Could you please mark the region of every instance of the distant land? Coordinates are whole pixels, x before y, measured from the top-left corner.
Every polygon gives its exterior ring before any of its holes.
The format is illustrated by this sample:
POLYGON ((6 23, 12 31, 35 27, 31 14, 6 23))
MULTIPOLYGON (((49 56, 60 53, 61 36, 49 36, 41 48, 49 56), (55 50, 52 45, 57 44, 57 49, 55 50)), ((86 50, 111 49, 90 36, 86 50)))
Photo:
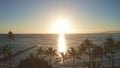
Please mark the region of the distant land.
POLYGON ((101 32, 104 33, 120 33, 120 31, 104 31, 106 32, 101 32))

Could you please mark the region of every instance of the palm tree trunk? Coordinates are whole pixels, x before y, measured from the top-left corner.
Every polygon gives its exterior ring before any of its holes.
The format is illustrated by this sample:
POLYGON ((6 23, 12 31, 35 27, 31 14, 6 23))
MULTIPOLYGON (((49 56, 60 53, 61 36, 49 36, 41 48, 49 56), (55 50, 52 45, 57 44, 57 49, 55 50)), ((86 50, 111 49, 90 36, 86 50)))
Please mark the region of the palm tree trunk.
POLYGON ((74 64, 74 68, 76 68, 76 66, 75 59, 77 58, 73 57, 74 64))
POLYGON ((49 56, 49 66, 51 63, 51 56, 49 56))
POLYGON ((110 49, 111 54, 110 57, 111 63, 111 67, 114 68, 114 55, 112 51, 112 49, 110 49))
POLYGON ((49 59, 49 63, 51 66, 52 62, 52 58, 54 57, 50 56, 49 59))
POLYGON ((88 47, 89 51, 89 68, 93 68, 91 66, 91 55, 90 50, 90 46, 88 47))
POLYGON ((51 65, 55 64, 54 63, 54 55, 52 55, 51 58, 51 65))
POLYGON ((9 38, 9 42, 8 47, 9 49, 10 47, 11 42, 9 38))
POLYGON ((111 58, 112 68, 114 68, 114 57, 113 53, 111 58))
POLYGON ((97 67, 100 68, 101 68, 102 64, 102 58, 100 57, 98 57, 99 61, 98 59, 98 63, 97 67))
POLYGON ((63 60, 63 68, 65 68, 64 59, 63 60))
POLYGON ((6 61, 4 61, 3 64, 4 64, 4 68, 6 68, 6 61))
POLYGON ((12 68, 11 58, 9 61, 9 68, 12 68))
POLYGON ((95 57, 95 67, 98 68, 99 68, 98 65, 98 59, 99 58, 95 57))
POLYGON ((85 68, 86 64, 85 66, 85 59, 83 54, 83 58, 84 68, 85 68))
MULTIPOLYGON (((6 60, 3 61, 4 67, 5 68, 6 68, 6 60)), ((3 57, 4 55, 4 59, 6 57, 4 53, 3 57)))
POLYGON ((99 68, 102 67, 103 63, 102 64, 103 60, 103 54, 100 58, 100 64, 99 68))

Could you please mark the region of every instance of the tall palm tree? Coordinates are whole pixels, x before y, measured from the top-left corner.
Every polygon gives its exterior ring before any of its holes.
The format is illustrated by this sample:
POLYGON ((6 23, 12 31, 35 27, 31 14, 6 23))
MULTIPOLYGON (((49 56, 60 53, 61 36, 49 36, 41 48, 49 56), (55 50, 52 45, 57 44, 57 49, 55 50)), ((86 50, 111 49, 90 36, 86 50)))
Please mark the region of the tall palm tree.
POLYGON ((112 37, 108 37, 105 42, 104 45, 104 53, 106 57, 110 59, 112 68, 114 68, 114 55, 117 51, 116 50, 116 44, 113 39, 112 37))
POLYGON ((102 63, 102 60, 103 51, 102 47, 98 46, 99 45, 94 45, 91 55, 92 55, 92 59, 96 60, 93 62, 95 62, 95 67, 98 68, 99 68, 99 63, 100 61, 97 61, 97 59, 101 59, 101 61, 102 63), (97 63, 98 63, 98 64, 97 65, 97 63))
POLYGON ((44 51, 42 47, 39 47, 39 49, 37 49, 37 56, 41 59, 42 59, 45 51, 44 51))
POLYGON ((59 56, 61 57, 55 59, 57 60, 56 63, 62 61, 63 67, 64 68, 65 68, 65 60, 66 60, 70 58, 68 54, 63 52, 61 52, 59 56))
POLYGON ((119 51, 120 53, 120 41, 118 41, 116 45, 117 51, 119 51))
POLYGON ((53 64, 53 62, 52 62, 54 57, 57 56, 56 51, 56 50, 51 47, 49 47, 48 50, 47 49, 45 53, 50 59, 49 60, 49 64, 53 64))
POLYGON ((86 50, 87 48, 83 45, 85 44, 80 44, 82 45, 78 46, 78 56, 82 57, 83 58, 84 68, 85 68, 85 58, 86 50))
MULTIPOLYGON (((12 31, 9 31, 8 34, 7 38, 9 41, 9 45, 8 43, 9 47, 10 48, 11 39, 12 40, 14 40, 14 36, 12 31)), ((9 62, 9 64, 10 68, 11 68, 11 66, 12 62, 11 61, 12 59, 10 57, 9 62)), ((11 57, 11 54, 12 53, 7 54, 11 57)))
POLYGON ((84 40, 82 44, 86 47, 84 48, 87 48, 87 52, 89 59, 89 68, 92 68, 91 61, 92 60, 91 55, 91 50, 93 46, 93 44, 89 39, 85 39, 87 40, 84 40))
POLYGON ((14 36, 12 31, 9 31, 8 34, 7 38, 9 41, 9 46, 10 48, 10 44, 11 40, 14 40, 14 36))
MULTIPOLYGON (((118 41, 116 47, 118 52, 120 52, 120 41, 118 41)), ((119 54, 119 58, 120 60, 120 56, 119 54)))
POLYGON ((69 56, 73 58, 74 68, 76 68, 76 60, 78 53, 77 55, 77 50, 76 49, 71 47, 69 51, 68 49, 68 53, 71 55, 69 56))
MULTIPOLYGON (((4 45, 3 47, 2 45, 1 52, 2 53, 4 58, 8 56, 11 50, 8 45, 4 45)), ((4 68, 6 67, 6 62, 8 61, 4 60, 4 68)))

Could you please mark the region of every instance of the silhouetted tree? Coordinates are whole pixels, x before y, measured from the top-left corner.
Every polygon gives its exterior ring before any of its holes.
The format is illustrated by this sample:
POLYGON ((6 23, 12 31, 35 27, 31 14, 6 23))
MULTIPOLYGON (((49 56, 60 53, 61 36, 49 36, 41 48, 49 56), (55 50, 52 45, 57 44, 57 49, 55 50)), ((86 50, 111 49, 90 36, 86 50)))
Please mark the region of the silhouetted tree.
POLYGON ((14 36, 12 31, 9 31, 8 34, 7 38, 9 41, 9 46, 10 48, 10 44, 11 40, 14 40, 14 36))
POLYGON ((20 63, 17 68, 53 68, 51 64, 50 66, 48 63, 49 62, 43 59, 39 59, 41 58, 36 57, 32 54, 30 54, 30 56, 26 58, 25 59, 20 61, 20 63))
POLYGON ((85 68, 86 64, 85 66, 85 61, 86 49, 87 49, 86 46, 85 47, 82 43, 79 47, 78 45, 78 55, 80 58, 81 56, 84 64, 84 68, 85 68))
MULTIPOLYGON (((2 46, 1 50, 1 54, 3 54, 3 58, 8 57, 6 56, 10 56, 11 49, 10 49, 8 45, 3 45, 5 46, 2 46)), ((4 68, 6 67, 6 65, 7 61, 5 59, 4 61, 4 68)))
POLYGON ((114 68, 114 55, 117 51, 116 50, 116 45, 112 37, 108 37, 105 42, 104 45, 104 53, 107 58, 110 59, 112 67, 113 68, 114 68))
MULTIPOLYGON (((95 45, 93 46, 92 55, 92 59, 94 60, 94 64, 95 64, 94 68, 99 68, 100 66, 100 61, 96 60, 98 59, 102 60, 103 50, 101 46, 95 45)), ((102 61, 101 60, 101 62, 102 62, 102 61)))
MULTIPOLYGON (((116 47, 118 52, 120 52, 120 41, 118 41, 116 47)), ((120 60, 120 54, 119 56, 119 62, 120 60)))
POLYGON ((120 41, 118 41, 116 45, 117 51, 119 51, 120 53, 120 41))
POLYGON ((56 63, 62 61, 63 67, 65 68, 65 63, 64 65, 65 61, 66 60, 70 58, 68 54, 63 52, 61 52, 59 56, 61 56, 55 60, 57 60, 56 63))
POLYGON ((40 59, 45 57, 43 55, 45 54, 45 50, 41 47, 40 46, 38 50, 37 48, 37 55, 40 59))
POLYGON ((86 51, 87 53, 86 54, 88 55, 89 59, 89 66, 87 67, 92 68, 92 64, 91 66, 92 61, 91 63, 92 59, 91 54, 92 48, 94 44, 88 39, 87 39, 83 41, 82 44, 82 46, 83 44, 86 49, 87 47, 86 51))
MULTIPOLYGON (((8 34, 7 39, 9 40, 9 44, 8 45, 10 49, 10 47, 11 40, 14 40, 14 36, 12 31, 9 31, 8 34)), ((11 58, 12 52, 8 54, 10 58, 9 59, 9 68, 12 68, 11 64, 12 64, 11 60, 13 60, 11 58)))
POLYGON ((78 58, 77 50, 76 49, 71 47, 69 51, 68 49, 68 53, 71 55, 69 56, 73 58, 74 68, 76 68, 76 58, 78 58))
POLYGON ((47 57, 51 58, 49 60, 49 64, 54 64, 52 62, 54 58, 57 54, 56 55, 56 50, 51 47, 50 47, 46 50, 45 55, 46 53, 47 57))

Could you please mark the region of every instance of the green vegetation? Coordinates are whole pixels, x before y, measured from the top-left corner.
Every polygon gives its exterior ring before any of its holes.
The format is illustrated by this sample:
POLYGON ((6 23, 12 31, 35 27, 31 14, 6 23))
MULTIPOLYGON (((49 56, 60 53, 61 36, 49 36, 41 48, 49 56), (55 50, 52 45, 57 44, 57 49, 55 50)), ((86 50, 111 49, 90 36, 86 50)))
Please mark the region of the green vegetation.
MULTIPOLYGON (((67 60, 71 58, 73 58, 73 68, 76 68, 76 59, 83 60, 84 62, 84 68, 86 67, 91 68, 98 68, 102 67, 102 63, 103 57, 104 56, 110 60, 111 62, 111 67, 114 68, 115 68, 114 61, 114 54, 117 54, 115 53, 120 52, 120 43, 118 42, 115 43, 112 37, 108 37, 102 45, 98 45, 91 43, 93 42, 88 39, 84 40, 81 44, 82 45, 80 45, 76 48, 71 47, 66 53, 61 53, 57 54, 55 49, 51 48, 53 47, 46 48, 48 49, 43 49, 41 46, 37 51, 37 55, 36 53, 35 57, 39 57, 39 58, 35 58, 32 60, 33 61, 27 60, 31 58, 29 57, 26 58, 26 59, 22 60, 19 66, 17 67, 20 68, 20 67, 21 66, 25 66, 23 65, 27 66, 27 62, 29 64, 27 61, 31 62, 35 67, 33 67, 31 66, 33 68, 39 68, 35 65, 39 64, 37 65, 43 65, 39 63, 41 62, 45 62, 45 65, 47 65, 51 67, 53 67, 53 66, 61 61, 62 61, 62 64, 64 68, 65 66, 65 60, 67 60), (86 54, 88 57, 89 61, 86 61, 85 58, 86 54), (49 56, 49 60, 46 60, 46 58, 48 58, 49 56), (36 62, 38 61, 39 59, 39 61, 37 64, 36 62), (35 59, 36 59, 38 60, 36 61, 35 59), (34 64, 33 62, 34 59, 34 64)), ((28 68, 29 66, 28 64, 28 67, 25 67, 28 68)), ((21 68, 25 68, 24 67, 21 67, 21 68)), ((41 66, 40 68, 42 68, 41 66)), ((44 66, 43 68, 45 68, 44 66)))
MULTIPOLYGON (((27 57, 24 59, 20 61, 20 63, 17 68, 54 68, 55 66, 55 65, 59 64, 63 65, 64 68, 65 68, 66 64, 65 65, 66 60, 70 60, 68 59, 72 58, 71 64, 72 62, 73 68, 77 68, 78 64, 77 66, 76 61, 77 59, 81 61, 82 60, 84 64, 83 63, 84 68, 86 67, 91 68, 100 68, 105 67, 102 64, 103 57, 105 57, 109 59, 111 65, 108 65, 112 68, 115 68, 114 58, 116 53, 120 52, 120 41, 113 41, 115 40, 111 37, 108 37, 102 45, 98 45, 94 44, 93 43, 91 40, 87 39, 82 42, 77 48, 73 47, 69 48, 67 52, 65 53, 57 53, 55 49, 51 47, 46 48, 40 47, 36 50, 36 53, 32 53, 27 57), (88 57, 88 60, 86 61, 85 55, 86 56, 88 57)), ((11 60, 14 54, 12 52, 10 46, 10 41, 12 38, 10 37, 12 37, 10 33, 9 34, 9 38, 8 36, 9 41, 9 45, 4 45, 0 50, 0 55, 4 58, 2 59, 0 57, 0 60, 2 60, 4 59, 4 68, 6 68, 6 66, 5 66, 9 59, 9 68, 13 68, 11 66, 11 60), (7 60, 6 58, 7 56, 7 60)))
POLYGON ((54 68, 50 65, 49 65, 47 61, 43 59, 41 59, 37 57, 35 57, 32 53, 29 55, 30 56, 25 59, 23 61, 22 59, 18 67, 19 68, 54 68))

